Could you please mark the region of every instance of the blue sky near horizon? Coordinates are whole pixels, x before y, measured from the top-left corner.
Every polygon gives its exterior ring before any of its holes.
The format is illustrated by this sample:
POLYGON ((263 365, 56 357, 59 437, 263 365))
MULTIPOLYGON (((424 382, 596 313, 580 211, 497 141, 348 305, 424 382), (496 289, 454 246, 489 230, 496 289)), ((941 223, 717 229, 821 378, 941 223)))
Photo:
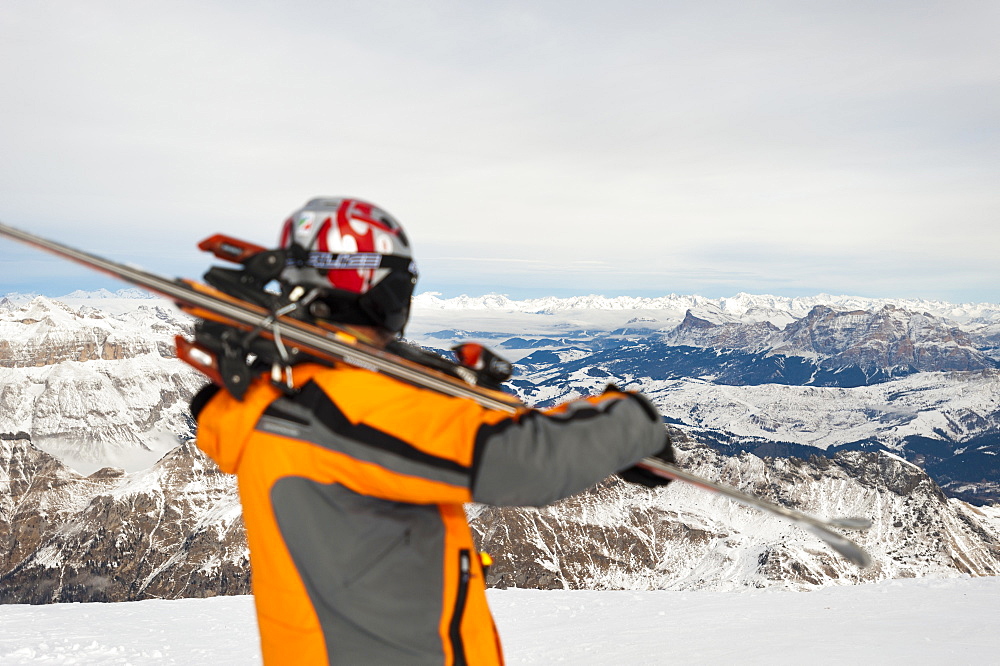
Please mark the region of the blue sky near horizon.
MULTIPOLYGON (((286 215, 314 195, 350 195, 370 199, 399 217, 413 241, 421 271, 419 290, 458 294, 506 293, 514 298, 572 294, 730 296, 740 292, 794 296, 822 293, 1000 303, 996 256, 1000 233, 1000 4, 980 2, 652 2, 409 2, 229 1, 155 3, 11 1, 0 8, 0 221, 167 275, 197 277, 211 262, 194 248, 199 239, 219 231, 269 245, 286 215)), ((62 293, 121 284, 0 239, 0 292, 62 293)))

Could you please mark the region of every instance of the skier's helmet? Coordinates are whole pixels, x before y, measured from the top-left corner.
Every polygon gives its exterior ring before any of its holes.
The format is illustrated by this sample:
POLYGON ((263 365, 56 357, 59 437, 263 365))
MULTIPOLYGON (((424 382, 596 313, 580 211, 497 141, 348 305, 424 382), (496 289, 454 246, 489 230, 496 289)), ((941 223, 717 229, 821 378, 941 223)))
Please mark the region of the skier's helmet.
POLYGON ((289 265, 282 274, 281 281, 286 289, 302 286, 307 289, 320 287, 320 295, 310 308, 314 317, 340 323, 375 325, 395 333, 402 332, 408 317, 410 302, 417 275, 408 240, 402 228, 393 217, 373 204, 358 199, 340 198, 315 198, 291 215, 284 224, 280 244, 291 253, 289 265))

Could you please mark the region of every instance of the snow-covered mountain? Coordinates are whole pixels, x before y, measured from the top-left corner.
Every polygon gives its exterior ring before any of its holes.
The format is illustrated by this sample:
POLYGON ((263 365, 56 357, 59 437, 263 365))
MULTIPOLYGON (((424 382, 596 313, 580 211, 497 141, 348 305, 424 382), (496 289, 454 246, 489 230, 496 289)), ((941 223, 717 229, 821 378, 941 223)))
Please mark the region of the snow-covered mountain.
MULTIPOLYGON (((662 299, 446 299, 418 296, 409 336, 434 349, 468 337, 486 342, 518 360, 519 373, 510 385, 529 402, 547 404, 602 390, 609 382, 649 394, 678 433, 684 464, 699 474, 817 514, 870 516, 877 526, 859 539, 874 555, 877 566, 862 575, 830 552, 811 534, 679 483, 655 493, 612 481, 603 488, 544 509, 469 508, 476 534, 496 560, 490 579, 497 586, 671 588, 810 587, 897 577, 1000 574, 1000 541, 997 510, 948 498, 914 461, 945 484, 950 494, 983 502, 999 496, 1000 371, 995 368, 1000 306, 847 299, 787 299, 741 295, 731 300, 673 296, 662 299)), ((114 294, 77 294, 61 299, 10 295, 0 302, 0 434, 0 588, 6 601, 104 600, 229 594, 248 591, 245 544, 234 484, 191 446, 187 401, 204 380, 172 356, 172 337, 189 330, 189 321, 169 305, 131 290, 114 294)))
MULTIPOLYGON (((1000 515, 948 497, 917 467, 889 454, 853 452, 809 461, 725 456, 678 436, 682 464, 693 471, 778 502, 818 514, 861 515, 874 520, 873 530, 856 538, 871 552, 876 565, 862 572, 830 551, 813 534, 681 483, 653 491, 612 479, 602 486, 544 509, 469 507, 473 528, 480 546, 495 557, 488 579, 492 586, 552 589, 803 589, 905 577, 1000 574, 1000 515)), ((175 449, 149 469, 129 474, 109 467, 84 477, 33 446, 24 434, 0 436, 0 603, 35 603, 195 597, 249 593, 248 556, 235 483, 188 443, 175 449)))
POLYGON ((998 367, 999 363, 977 348, 971 336, 954 323, 926 313, 920 313, 889 305, 874 311, 858 310, 844 311, 818 305, 802 317, 779 329, 770 322, 713 322, 699 317, 689 310, 681 324, 664 336, 663 341, 669 345, 765 352, 769 355, 800 358, 816 362, 821 368, 842 372, 851 368, 862 373, 855 382, 868 384, 878 380, 916 372, 951 370, 964 371, 998 367))
POLYGON ((744 321, 763 321, 777 318, 776 325, 803 317, 818 305, 828 306, 838 310, 876 310, 888 305, 910 310, 929 313, 965 324, 980 323, 1000 323, 1000 304, 984 303, 955 304, 923 299, 892 299, 822 294, 809 297, 785 297, 740 293, 735 296, 713 299, 695 295, 670 295, 654 298, 630 297, 626 296, 608 297, 597 295, 561 298, 557 297, 517 300, 498 294, 474 297, 466 296, 443 299, 439 293, 425 292, 414 297, 414 309, 422 313, 433 310, 460 311, 486 311, 538 313, 601 311, 641 311, 661 313, 664 318, 679 321, 688 309, 701 309, 744 321))
POLYGON ((809 533, 696 488, 676 483, 655 491, 641 490, 616 479, 550 507, 535 509, 480 507, 473 523, 487 551, 495 557, 490 576, 493 585, 550 589, 685 589, 806 588, 907 577, 1000 574, 1000 533, 994 509, 982 509, 946 497, 932 480, 916 466, 888 453, 843 452, 833 459, 763 459, 747 454, 737 457, 723 456, 705 446, 680 440, 680 462, 686 469, 782 504, 820 515, 871 517, 875 526, 868 532, 853 535, 876 560, 870 569, 860 570, 828 550, 809 533))
POLYGON ((235 479, 221 471, 189 443, 177 446, 150 468, 129 474, 109 466, 84 477, 33 445, 25 433, 0 435, 0 603, 38 603, 194 597, 249 593, 248 557, 235 479))
POLYGON ((86 473, 107 465, 131 469, 145 468, 194 432, 186 406, 191 396, 205 381, 198 373, 175 359, 173 336, 190 332, 190 320, 159 299, 143 298, 129 292, 108 297, 86 297, 78 294, 60 301, 38 296, 19 304, 13 298, 0 307, 0 432, 26 432, 38 446, 86 473))
POLYGON ((549 299, 515 302, 491 297, 474 302, 428 298, 416 315, 428 318, 412 335, 420 343, 444 349, 460 337, 482 337, 517 361, 519 373, 510 384, 528 403, 546 405, 602 390, 609 383, 650 394, 668 421, 685 427, 726 452, 752 451, 764 455, 804 456, 841 450, 888 449, 926 467, 952 494, 979 502, 1000 500, 1000 334, 1000 306, 986 304, 958 306, 928 301, 896 301, 848 298, 785 299, 744 295, 718 300, 673 296, 660 299, 549 299), (516 336, 501 324, 507 316, 517 323, 516 336), (468 318, 457 314, 464 305, 474 308, 468 318))
POLYGON ((919 299, 880 299, 849 296, 820 295, 811 297, 791 298, 741 293, 733 297, 712 299, 694 295, 672 295, 656 298, 586 296, 580 297, 515 300, 496 294, 474 297, 441 298, 437 293, 422 293, 414 298, 411 330, 421 333, 463 326, 470 330, 488 333, 508 334, 514 331, 552 335, 559 331, 584 329, 607 332, 636 321, 645 329, 664 330, 678 326, 689 311, 712 323, 753 323, 768 322, 779 328, 805 317, 818 305, 843 312, 860 311, 876 312, 888 306, 953 322, 967 332, 983 336, 1000 334, 1000 304, 957 304, 919 299))

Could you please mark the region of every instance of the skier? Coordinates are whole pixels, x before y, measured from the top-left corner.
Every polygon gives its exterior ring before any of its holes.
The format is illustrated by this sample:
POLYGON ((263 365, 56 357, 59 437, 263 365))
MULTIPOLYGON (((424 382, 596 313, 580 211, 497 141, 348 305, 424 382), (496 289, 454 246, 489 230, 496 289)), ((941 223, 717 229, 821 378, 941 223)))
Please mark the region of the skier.
MULTIPOLYGON (((484 571, 475 549, 462 504, 544 505, 586 489, 617 471, 628 480, 652 487, 668 481, 632 465, 651 454, 673 461, 672 447, 657 411, 644 396, 615 389, 544 411, 526 409, 514 415, 485 409, 469 399, 449 397, 350 365, 324 366, 305 362, 291 368, 294 391, 282 389, 264 375, 256 378, 241 402, 215 385, 206 386, 191 403, 198 426, 197 445, 226 471, 237 475, 251 557, 252 581, 264 659, 267 664, 501 664, 504 657, 486 601, 484 571)), ((280 243, 298 259, 281 274, 283 289, 320 290, 309 306, 309 318, 336 323, 372 344, 384 345, 400 335, 407 321, 416 272, 407 238, 399 224, 377 206, 355 199, 314 198, 285 222, 280 243)))

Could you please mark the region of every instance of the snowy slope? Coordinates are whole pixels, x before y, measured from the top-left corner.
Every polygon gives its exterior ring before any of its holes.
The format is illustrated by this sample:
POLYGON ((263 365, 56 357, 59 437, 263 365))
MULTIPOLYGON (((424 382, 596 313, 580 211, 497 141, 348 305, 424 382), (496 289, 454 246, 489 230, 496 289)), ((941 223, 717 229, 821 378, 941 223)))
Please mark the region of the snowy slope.
POLYGON ((864 387, 846 388, 768 385, 756 386, 730 386, 692 379, 661 382, 646 379, 627 383, 629 387, 647 393, 664 413, 684 424, 699 428, 722 430, 738 436, 804 444, 824 449, 849 442, 876 440, 892 448, 911 435, 948 437, 958 442, 991 429, 1000 429, 1000 371, 987 371, 979 373, 920 373, 896 381, 864 387))
MULTIPOLYGON (((640 664, 888 664, 994 663, 1000 651, 999 613, 996 601, 1000 593, 1000 577, 906 580, 804 593, 780 592, 733 593, 719 592, 631 592, 492 590, 487 592, 509 664, 569 663, 585 665, 640 664)), ((25 606, 0 606, 0 663, 12 666, 47 664, 158 664, 184 666, 195 664, 246 666, 261 663, 251 597, 227 597, 214 599, 156 600, 116 604, 25 606)))
POLYGON ((59 457, 82 473, 89 473, 105 465, 134 470, 148 467, 193 432, 187 405, 191 395, 206 382, 199 375, 176 361, 152 354, 111 361, 99 360, 84 362, 69 361, 35 368, 0 368, 0 432, 27 432, 39 447, 59 457))

